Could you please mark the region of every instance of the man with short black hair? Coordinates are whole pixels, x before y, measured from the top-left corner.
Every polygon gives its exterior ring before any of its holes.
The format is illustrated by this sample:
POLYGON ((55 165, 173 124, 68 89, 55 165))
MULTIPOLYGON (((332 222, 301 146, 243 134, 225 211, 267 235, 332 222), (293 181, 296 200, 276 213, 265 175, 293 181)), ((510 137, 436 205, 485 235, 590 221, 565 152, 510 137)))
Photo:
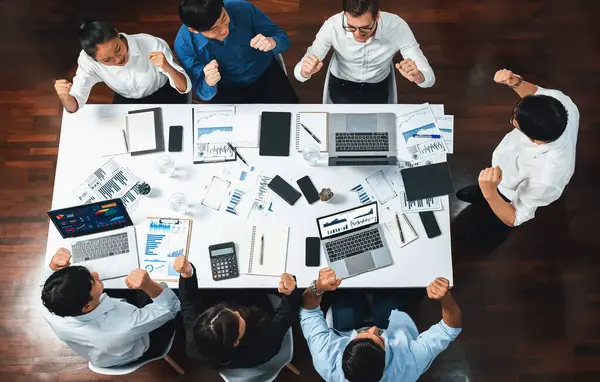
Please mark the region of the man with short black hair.
POLYGON ((232 0, 180 0, 179 14, 184 25, 180 28, 175 41, 175 51, 183 66, 192 80, 193 86, 197 94, 202 100, 217 103, 298 103, 298 99, 283 69, 275 56, 286 51, 290 44, 287 34, 251 3, 246 1, 232 0))
MULTIPOLYGON (((461 331, 462 322, 460 309, 449 291, 449 281, 443 278, 437 278, 426 289, 429 298, 440 301, 443 319, 428 330, 420 334, 411 318, 405 313, 392 308, 388 303, 388 319, 373 327, 363 306, 367 299, 346 299, 341 309, 336 309, 334 295, 333 318, 333 328, 329 328, 320 307, 322 293, 337 290, 342 280, 337 278, 333 270, 326 268, 321 270, 319 280, 314 281, 308 291, 304 293, 302 307, 300 311, 300 324, 310 350, 315 368, 322 378, 330 382, 374 382, 378 381, 391 382, 405 382, 416 381, 429 367, 437 355, 443 351, 458 335, 461 331)), ((377 321, 382 320, 380 308, 373 306, 373 318, 377 321)))
POLYGON ((388 102, 390 76, 396 75, 391 67, 395 53, 400 52, 404 60, 394 65, 403 77, 423 88, 432 87, 435 81, 434 73, 407 23, 397 15, 379 11, 379 0, 343 0, 343 11, 327 19, 316 36, 315 40, 302 59, 295 67, 294 74, 298 81, 305 82, 322 69, 324 59, 332 47, 334 51, 331 63, 331 75, 329 81, 329 95, 333 103, 365 103, 384 104, 388 102))
POLYGON ((123 365, 131 362, 157 357, 167 346, 175 329, 173 320, 180 309, 180 303, 173 291, 153 281, 145 270, 139 269, 133 270, 124 282, 128 288, 143 290, 154 302, 140 308, 115 298, 108 297, 104 292, 104 286, 96 272, 91 272, 83 266, 70 266, 71 253, 62 247, 53 257, 50 263, 51 274, 43 286, 41 298, 45 308, 43 314, 44 318, 58 337, 76 353, 98 367, 109 367, 123 365))
POLYGON ((510 70, 502 69, 495 74, 494 81, 511 87, 521 98, 509 120, 513 130, 505 136, 493 153, 492 166, 481 171, 478 179, 479 185, 468 186, 458 191, 456 195, 459 200, 488 206, 493 222, 498 222, 495 228, 514 227, 534 218, 536 209, 550 204, 559 198, 574 173, 576 147, 580 116, 577 107, 569 97, 557 90, 545 89, 525 81, 510 70))

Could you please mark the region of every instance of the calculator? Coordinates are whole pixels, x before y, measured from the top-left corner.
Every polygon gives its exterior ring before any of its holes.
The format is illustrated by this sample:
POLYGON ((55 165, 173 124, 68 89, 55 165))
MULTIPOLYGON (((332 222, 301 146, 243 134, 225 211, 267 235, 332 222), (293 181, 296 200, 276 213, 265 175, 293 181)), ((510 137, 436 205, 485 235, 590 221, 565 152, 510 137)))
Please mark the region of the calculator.
POLYGON ((212 277, 214 281, 218 281, 238 277, 239 275, 237 262, 237 258, 235 250, 235 244, 231 242, 208 246, 212 271, 212 277))

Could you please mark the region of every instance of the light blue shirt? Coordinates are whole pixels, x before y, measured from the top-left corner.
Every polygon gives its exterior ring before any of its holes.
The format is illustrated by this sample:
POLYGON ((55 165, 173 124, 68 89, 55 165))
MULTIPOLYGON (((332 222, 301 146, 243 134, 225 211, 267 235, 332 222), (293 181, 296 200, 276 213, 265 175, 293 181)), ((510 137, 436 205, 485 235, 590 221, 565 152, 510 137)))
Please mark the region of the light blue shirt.
POLYGON ((53 314, 43 307, 44 318, 58 337, 80 356, 88 360, 94 365, 100 367, 110 367, 128 363, 140 358, 150 345, 149 333, 174 318, 180 309, 180 302, 172 290, 165 288, 161 294, 150 304, 140 309, 126 302, 109 297, 104 293, 100 298, 100 303, 98 307, 89 313, 75 317, 60 317, 53 314))
MULTIPOLYGON (((382 332, 385 344, 385 368, 382 382, 407 382, 416 381, 429 367, 437 355, 447 348, 450 343, 458 336, 462 329, 452 328, 442 321, 419 335, 418 331, 413 321, 406 313, 393 310, 390 315, 388 329, 382 332)), ((342 368, 342 355, 348 343, 357 336, 357 331, 341 332, 328 327, 320 308, 309 310, 300 308, 300 322, 303 332, 308 344, 315 368, 322 378, 329 382, 346 382, 342 368)))

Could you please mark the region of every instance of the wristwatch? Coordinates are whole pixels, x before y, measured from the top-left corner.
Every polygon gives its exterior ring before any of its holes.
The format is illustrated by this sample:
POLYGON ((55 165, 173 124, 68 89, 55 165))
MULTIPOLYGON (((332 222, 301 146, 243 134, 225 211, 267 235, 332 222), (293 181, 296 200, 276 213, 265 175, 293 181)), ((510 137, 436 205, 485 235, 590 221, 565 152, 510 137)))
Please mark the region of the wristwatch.
POLYGON ((513 75, 513 76, 518 78, 519 79, 517 83, 514 85, 509 86, 514 89, 518 88, 523 81, 523 79, 520 75, 514 74, 513 75))
POLYGON ((308 289, 309 289, 311 293, 316 294, 314 295, 319 296, 323 295, 323 293, 319 293, 316 286, 316 280, 313 280, 310 284, 308 289))

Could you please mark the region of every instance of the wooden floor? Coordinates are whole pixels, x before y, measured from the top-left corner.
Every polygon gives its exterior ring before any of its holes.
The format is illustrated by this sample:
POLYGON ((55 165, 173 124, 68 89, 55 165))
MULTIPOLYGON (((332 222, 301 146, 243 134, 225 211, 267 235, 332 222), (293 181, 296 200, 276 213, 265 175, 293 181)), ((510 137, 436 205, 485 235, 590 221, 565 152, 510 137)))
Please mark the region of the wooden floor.
MULTIPOLYGON (((600 91, 600 22, 600 2, 588 0, 382 0, 382 8, 401 15, 410 25, 437 75, 435 87, 422 90, 398 77, 400 103, 444 103, 447 113, 456 115, 455 154, 450 159, 456 186, 461 187, 473 183, 480 169, 490 163, 491 152, 509 128, 508 121, 517 99, 510 89, 492 83, 493 72, 506 66, 534 83, 564 91, 580 107, 581 119, 576 172, 560 201, 538 212, 535 220, 515 230, 506 241, 492 249, 453 237, 456 296, 464 311, 464 331, 420 380, 429 381, 539 382, 544 381, 600 381, 600 235, 598 231, 600 176, 600 91)), ((62 110, 52 88, 52 80, 73 75, 79 50, 76 34, 79 21, 89 16, 113 22, 122 32, 155 34, 172 44, 179 25, 175 0, 105 0, 101 1, 17 0, 0 2, 0 74, 0 259, 0 381, 78 381, 101 380, 149 381, 219 381, 216 374, 183 358, 179 342, 174 357, 189 373, 179 378, 166 362, 156 362, 127 377, 114 378, 98 376, 87 370, 87 365, 56 338, 41 318, 38 282, 44 256, 48 223, 45 213, 51 203, 62 110)), ((263 0, 255 2, 289 33, 293 46, 284 56, 290 74, 324 19, 339 11, 341 0, 263 0)), ((298 330, 294 363, 303 372, 299 377, 284 369, 277 381, 319 381, 298 330)), ((303 103, 320 103, 324 72, 304 84, 292 81, 303 103)), ((437 305, 426 300, 415 318, 420 329, 425 329, 441 317, 437 305)), ((107 88, 95 87, 91 102, 108 102, 113 98, 107 88)), ((452 197, 451 207, 453 219, 465 206, 452 197)), ((454 224, 469 217, 466 211, 454 224)))

